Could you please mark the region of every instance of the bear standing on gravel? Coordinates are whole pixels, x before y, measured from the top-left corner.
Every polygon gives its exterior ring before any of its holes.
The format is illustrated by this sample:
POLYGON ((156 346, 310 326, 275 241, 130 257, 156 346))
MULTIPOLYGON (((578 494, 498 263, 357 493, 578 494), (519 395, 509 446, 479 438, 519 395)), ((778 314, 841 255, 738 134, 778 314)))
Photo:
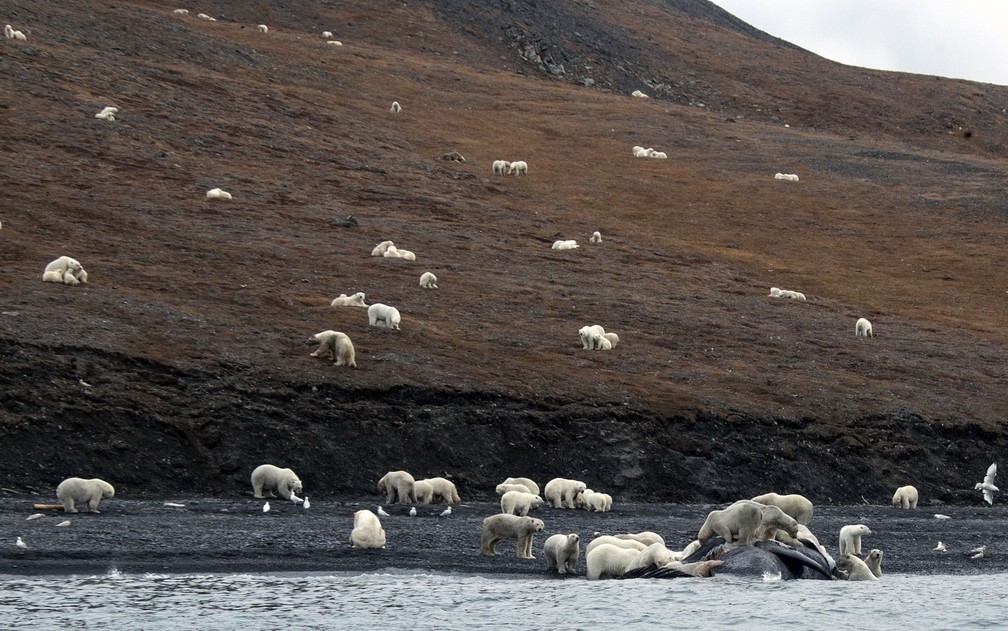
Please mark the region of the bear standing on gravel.
POLYGON ((741 545, 749 545, 755 541, 773 538, 777 529, 783 530, 793 537, 797 537, 798 523, 776 506, 768 506, 749 500, 740 500, 722 510, 711 511, 698 533, 697 539, 703 544, 714 536, 721 536, 728 544, 735 540, 741 545))
POLYGON ((544 544, 544 554, 546 559, 547 569, 556 568, 559 574, 575 573, 577 563, 579 556, 579 534, 571 533, 566 535, 558 534, 549 537, 544 544))
POLYGON ((277 497, 288 499, 302 492, 302 483, 296 474, 289 468, 282 469, 271 464, 264 464, 257 467, 251 474, 251 482, 255 498, 263 498, 264 491, 274 492, 277 497))
POLYGON ((113 486, 107 482, 98 478, 88 479, 73 477, 60 482, 56 490, 56 494, 63 506, 66 513, 77 513, 76 504, 86 504, 89 512, 94 513, 99 513, 97 508, 101 499, 114 497, 115 491, 113 486))
POLYGON ((496 549, 497 543, 503 540, 511 540, 516 541, 516 556, 521 559, 534 559, 532 552, 533 538, 535 533, 544 531, 544 522, 539 519, 506 514, 497 514, 484 519, 482 531, 480 554, 486 556, 497 556, 496 549))
POLYGON ((380 492, 385 492, 387 497, 387 503, 391 505, 397 502, 408 504, 417 503, 417 497, 415 489, 415 480, 412 475, 405 471, 400 470, 387 472, 377 483, 377 487, 380 492))

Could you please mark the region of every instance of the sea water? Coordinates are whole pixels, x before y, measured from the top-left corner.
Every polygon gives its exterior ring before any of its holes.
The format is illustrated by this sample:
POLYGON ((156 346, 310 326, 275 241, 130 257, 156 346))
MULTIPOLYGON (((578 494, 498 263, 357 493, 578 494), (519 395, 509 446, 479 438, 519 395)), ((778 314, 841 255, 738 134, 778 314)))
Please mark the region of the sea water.
POLYGON ((813 581, 780 581, 771 576, 753 580, 726 577, 662 580, 653 579, 586 581, 582 576, 563 579, 399 572, 328 574, 157 574, 127 575, 114 571, 102 576, 0 577, 0 629, 70 629, 75 628, 183 630, 334 629, 407 629, 411 631, 443 629, 803 629, 863 629, 908 631, 908 625, 922 629, 1008 629, 1008 574, 958 576, 887 574, 875 582, 813 581))

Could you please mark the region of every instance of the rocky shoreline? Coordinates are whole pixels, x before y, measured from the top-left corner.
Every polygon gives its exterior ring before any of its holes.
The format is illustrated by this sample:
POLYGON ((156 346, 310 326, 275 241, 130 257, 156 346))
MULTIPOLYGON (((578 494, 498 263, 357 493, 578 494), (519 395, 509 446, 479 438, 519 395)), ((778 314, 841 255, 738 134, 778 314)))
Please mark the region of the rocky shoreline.
MULTIPOLYGON (((671 549, 681 549, 692 539, 713 504, 617 503, 611 513, 542 508, 532 513, 545 521, 546 530, 534 540, 535 561, 516 559, 513 544, 500 543, 498 558, 478 555, 482 518, 500 511, 494 502, 468 502, 455 506, 449 517, 439 517, 444 505, 419 506, 417 517, 410 517, 406 505, 383 507, 391 515, 381 518, 388 540, 385 550, 353 550, 348 543, 354 511, 364 508, 377 511, 377 497, 354 501, 312 499, 310 508, 275 499, 268 514, 262 511, 263 501, 249 498, 175 497, 153 500, 114 499, 103 502, 98 515, 33 509, 33 504, 53 502, 50 497, 0 497, 0 529, 7 544, 0 547, 0 575, 91 575, 117 571, 125 573, 338 572, 412 571, 489 575, 527 575, 552 579, 558 575, 546 571, 541 544, 550 534, 578 532, 585 543, 597 532, 605 534, 651 530, 662 535, 671 549), (21 550, 12 544, 19 535, 29 547, 21 550), (29 516, 40 511, 46 517, 28 521, 29 516), (68 527, 55 526, 66 518, 72 522, 68 527)), ((913 574, 975 574, 1005 572, 1006 564, 1004 532, 1008 521, 1008 509, 1002 506, 951 506, 898 510, 884 505, 818 506, 810 527, 833 555, 840 526, 864 522, 873 532, 863 540, 864 553, 873 548, 884 550, 883 572, 913 574), (966 551, 986 545, 985 558, 972 561, 966 551), (943 555, 933 550, 939 539, 948 546, 943 555)), ((582 549, 577 578, 584 578, 584 555, 582 549)))

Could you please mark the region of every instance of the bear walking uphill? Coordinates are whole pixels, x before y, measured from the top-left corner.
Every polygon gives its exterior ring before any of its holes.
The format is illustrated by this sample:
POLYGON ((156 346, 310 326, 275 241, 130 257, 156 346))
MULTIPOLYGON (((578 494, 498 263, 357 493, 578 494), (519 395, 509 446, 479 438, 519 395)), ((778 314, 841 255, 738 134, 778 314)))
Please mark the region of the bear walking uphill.
POLYGON ((532 548, 534 535, 544 530, 544 522, 539 519, 529 517, 506 514, 499 514, 484 518, 481 539, 480 554, 486 556, 497 556, 496 546, 501 540, 516 541, 516 556, 521 559, 534 559, 532 548))
POLYGON ((327 355, 338 366, 345 366, 356 368, 354 347, 349 337, 342 332, 327 330, 316 334, 309 338, 309 342, 319 343, 319 347, 309 355, 313 357, 323 357, 327 355))

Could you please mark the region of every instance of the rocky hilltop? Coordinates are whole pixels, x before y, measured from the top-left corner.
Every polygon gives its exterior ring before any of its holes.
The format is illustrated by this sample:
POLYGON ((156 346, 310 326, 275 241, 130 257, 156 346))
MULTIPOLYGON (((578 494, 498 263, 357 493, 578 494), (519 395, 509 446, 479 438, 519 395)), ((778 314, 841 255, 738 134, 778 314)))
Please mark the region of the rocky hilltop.
POLYGON ((29 39, 1 41, 0 158, 0 439, 6 454, 0 484, 7 492, 48 492, 67 475, 104 476, 125 496, 248 493, 248 472, 263 461, 293 467, 314 496, 366 495, 389 468, 454 478, 464 497, 484 500, 506 475, 575 477, 627 501, 717 502, 770 490, 804 493, 819 503, 887 502, 895 486, 913 482, 927 502, 978 503, 973 485, 1005 451, 1008 359, 1006 87, 841 66, 757 31, 704 0, 560 0, 205 2, 181 16, 157 1, 13 1, 4 18, 29 39), (402 312, 400 332, 369 327, 364 308, 329 308, 332 297, 359 291, 402 312), (309 357, 308 336, 330 328, 354 340, 357 370, 309 357), (47 261, 72 255, 89 271, 89 283, 75 287, 40 282, 47 261), (597 323, 621 337, 612 352, 582 350, 577 331, 597 323), (383 239, 416 253, 416 261, 369 256, 383 239), (528 161, 528 176, 493 176, 496 159, 528 161), (855 338, 854 323, 862 315, 874 322, 875 338, 855 338), (634 144, 666 152, 668 160, 633 158, 634 144), (802 291, 807 301, 770 298, 771 286, 802 291), (437 274, 439 290, 422 290, 417 281, 425 270, 437 274), (578 239, 576 251, 551 251, 555 239, 578 239), (114 122, 93 117, 106 105, 119 108, 114 122), (205 199, 214 186, 232 193, 231 201, 205 199), (799 174, 800 182, 775 181, 774 172, 799 174), (466 162, 441 159, 456 150, 466 162))

